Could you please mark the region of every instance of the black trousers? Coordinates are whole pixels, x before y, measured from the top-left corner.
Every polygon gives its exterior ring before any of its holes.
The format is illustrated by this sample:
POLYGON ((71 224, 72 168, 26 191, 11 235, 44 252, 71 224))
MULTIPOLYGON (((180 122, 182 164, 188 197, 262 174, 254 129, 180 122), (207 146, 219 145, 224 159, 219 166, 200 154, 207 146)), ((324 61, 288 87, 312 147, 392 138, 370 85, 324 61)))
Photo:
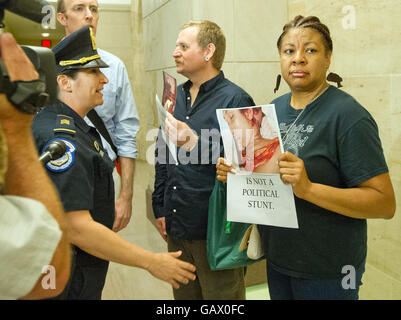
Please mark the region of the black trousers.
POLYGON ((72 263, 69 281, 63 291, 59 296, 46 300, 101 300, 102 291, 104 286, 109 264, 109 262, 95 257, 81 251, 74 247, 72 249, 72 263))
POLYGON ((102 261, 98 263, 91 265, 81 265, 79 264, 75 265, 70 281, 67 297, 65 297, 69 300, 101 300, 102 291, 104 287, 106 277, 108 269, 109 263, 108 261, 102 261))

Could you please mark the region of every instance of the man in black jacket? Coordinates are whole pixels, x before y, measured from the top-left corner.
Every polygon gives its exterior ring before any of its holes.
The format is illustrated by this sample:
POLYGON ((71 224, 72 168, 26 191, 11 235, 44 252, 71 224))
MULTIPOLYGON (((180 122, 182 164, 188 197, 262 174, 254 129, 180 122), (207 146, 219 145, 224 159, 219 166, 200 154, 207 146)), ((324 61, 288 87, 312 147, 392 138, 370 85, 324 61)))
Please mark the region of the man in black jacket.
POLYGON ((173 116, 169 115, 166 121, 166 131, 169 137, 178 146, 176 158, 162 152, 167 150, 161 137, 156 143, 155 188, 153 195, 153 206, 159 232, 167 242, 169 251, 183 250, 182 258, 197 267, 197 280, 184 288, 174 291, 174 299, 245 299, 244 272, 243 268, 218 271, 211 271, 207 258, 206 243, 209 198, 214 186, 216 175, 215 165, 219 156, 223 154, 216 109, 244 107, 254 105, 252 98, 242 89, 227 79, 221 70, 225 53, 225 37, 221 29, 214 22, 206 21, 194 21, 184 25, 179 34, 173 55, 178 72, 189 80, 178 87, 176 104, 173 116))

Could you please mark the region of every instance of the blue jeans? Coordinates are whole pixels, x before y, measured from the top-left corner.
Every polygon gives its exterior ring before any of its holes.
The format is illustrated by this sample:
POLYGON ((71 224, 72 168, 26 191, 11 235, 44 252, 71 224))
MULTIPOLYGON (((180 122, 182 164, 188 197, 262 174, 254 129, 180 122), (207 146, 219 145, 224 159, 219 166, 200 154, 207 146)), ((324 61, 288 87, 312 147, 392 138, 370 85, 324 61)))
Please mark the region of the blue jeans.
POLYGON ((308 279, 289 276, 278 271, 267 262, 267 281, 271 300, 358 300, 359 294, 359 288, 362 284, 361 280, 365 269, 365 260, 359 268, 355 270, 355 273, 344 272, 343 277, 332 279, 308 279), (352 279, 354 275, 356 279, 352 279))

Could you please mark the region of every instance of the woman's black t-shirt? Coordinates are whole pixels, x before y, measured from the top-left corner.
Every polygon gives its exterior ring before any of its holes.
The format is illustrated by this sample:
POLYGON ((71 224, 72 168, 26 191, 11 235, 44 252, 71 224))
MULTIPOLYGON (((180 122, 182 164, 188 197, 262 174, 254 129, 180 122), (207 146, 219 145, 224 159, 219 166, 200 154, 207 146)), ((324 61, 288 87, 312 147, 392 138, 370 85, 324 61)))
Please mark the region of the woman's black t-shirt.
MULTIPOLYGON (((303 160, 309 179, 313 182, 340 188, 352 188, 373 177, 389 171, 385 161, 376 123, 370 114, 351 95, 331 86, 302 112, 291 107, 290 102, 291 94, 284 95, 274 100, 282 138, 287 134, 283 142, 285 151, 289 151, 303 160), (296 123, 290 127, 298 116, 296 123)), ((295 197, 299 229, 294 229, 265 226, 259 226, 265 253, 268 262, 281 271, 289 275, 307 278, 327 278, 343 276, 341 272, 344 266, 351 265, 357 269, 366 258, 367 246, 367 228, 366 219, 355 219, 324 209, 304 200, 295 197)))

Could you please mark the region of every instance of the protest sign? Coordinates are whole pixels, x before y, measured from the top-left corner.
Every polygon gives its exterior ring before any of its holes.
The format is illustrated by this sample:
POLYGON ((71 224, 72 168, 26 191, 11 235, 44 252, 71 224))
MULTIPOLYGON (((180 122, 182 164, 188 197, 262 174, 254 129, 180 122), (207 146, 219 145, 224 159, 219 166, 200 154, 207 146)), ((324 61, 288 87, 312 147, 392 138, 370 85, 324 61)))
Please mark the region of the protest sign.
POLYGON ((231 221, 270 225, 293 228, 298 228, 293 191, 291 185, 285 185, 280 179, 278 163, 278 159, 284 151, 274 105, 265 105, 244 108, 220 109, 216 111, 220 127, 225 153, 225 158, 231 162, 237 174, 233 175, 229 174, 227 184, 227 219, 231 221))
POLYGON ((298 228, 298 226, 292 186, 283 184, 278 174, 269 175, 252 173, 248 175, 240 174, 235 175, 229 174, 227 179, 227 219, 231 221, 291 228, 298 228))
POLYGON ((160 124, 162 137, 168 146, 168 147, 173 158, 175 163, 177 162, 177 148, 176 146, 168 137, 165 130, 165 122, 167 115, 167 111, 162 105, 158 96, 156 94, 155 101, 156 99, 156 104, 158 115, 158 119, 160 124))
POLYGON ((162 100, 162 106, 171 114, 175 113, 174 112, 176 102, 177 90, 176 79, 166 72, 163 71, 163 78, 164 86, 162 100))

